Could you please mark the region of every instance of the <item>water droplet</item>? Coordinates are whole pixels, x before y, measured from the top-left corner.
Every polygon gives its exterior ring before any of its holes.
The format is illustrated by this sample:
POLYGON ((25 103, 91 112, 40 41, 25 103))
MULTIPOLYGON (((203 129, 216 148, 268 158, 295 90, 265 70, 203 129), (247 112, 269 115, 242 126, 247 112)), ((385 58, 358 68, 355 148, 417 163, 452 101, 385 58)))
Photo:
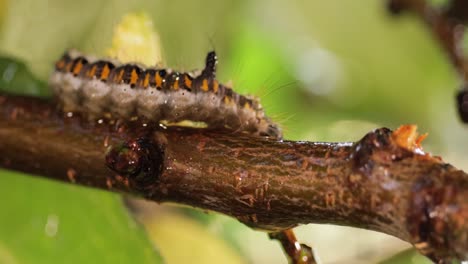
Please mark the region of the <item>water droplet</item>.
POLYGON ((330 51, 320 48, 313 48, 305 51, 298 59, 296 72, 298 79, 305 83, 307 88, 307 91, 313 94, 322 95, 328 95, 334 91, 338 85, 341 75, 341 66, 337 58, 330 51))
POLYGON ((2 78, 5 82, 9 83, 14 77, 17 71, 18 67, 16 63, 9 63, 7 67, 3 73, 2 78))
POLYGON ((59 218, 57 215, 53 214, 49 214, 47 218, 47 221, 44 230, 46 235, 50 237, 55 237, 58 232, 59 222, 59 218))

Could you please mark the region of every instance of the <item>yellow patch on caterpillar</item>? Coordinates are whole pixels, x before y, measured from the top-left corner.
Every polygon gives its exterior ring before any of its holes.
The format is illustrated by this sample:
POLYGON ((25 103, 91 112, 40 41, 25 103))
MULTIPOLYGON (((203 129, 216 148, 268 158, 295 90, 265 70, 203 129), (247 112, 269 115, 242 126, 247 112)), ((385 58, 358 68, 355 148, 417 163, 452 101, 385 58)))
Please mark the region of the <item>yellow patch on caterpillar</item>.
POLYGON ((198 121, 184 120, 177 122, 172 122, 165 120, 161 120, 160 123, 165 126, 167 127, 172 126, 182 127, 201 128, 206 128, 208 127, 207 123, 198 121))

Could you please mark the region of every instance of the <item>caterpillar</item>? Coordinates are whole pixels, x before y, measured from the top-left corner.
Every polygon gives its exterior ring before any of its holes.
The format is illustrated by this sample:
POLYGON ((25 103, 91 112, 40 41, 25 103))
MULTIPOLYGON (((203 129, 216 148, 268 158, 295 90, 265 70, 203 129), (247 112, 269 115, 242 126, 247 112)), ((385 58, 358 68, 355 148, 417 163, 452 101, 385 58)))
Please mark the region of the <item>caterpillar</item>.
POLYGON ((53 89, 62 111, 67 112, 81 112, 86 114, 91 118, 98 118, 104 114, 109 114, 114 118, 126 120, 136 117, 152 122, 158 122, 164 124, 175 124, 185 121, 200 122, 213 129, 221 128, 236 132, 241 132, 263 137, 282 138, 281 128, 267 117, 258 99, 252 96, 247 96, 236 93, 233 89, 218 82, 216 78, 217 55, 214 51, 209 52, 206 57, 204 69, 200 71, 186 72, 179 72, 169 69, 146 67, 137 63, 130 63, 124 64, 112 59, 100 59, 90 56, 86 56, 75 50, 69 50, 55 63, 55 69, 50 78, 49 83, 53 89))

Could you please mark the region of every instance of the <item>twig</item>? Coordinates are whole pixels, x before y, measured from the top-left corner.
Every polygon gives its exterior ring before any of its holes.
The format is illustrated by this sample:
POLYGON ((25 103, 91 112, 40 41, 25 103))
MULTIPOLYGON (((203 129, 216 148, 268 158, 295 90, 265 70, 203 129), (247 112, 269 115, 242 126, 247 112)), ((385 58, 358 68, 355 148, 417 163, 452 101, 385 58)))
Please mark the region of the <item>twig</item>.
POLYGON ((293 229, 289 229, 284 231, 275 233, 270 233, 269 235, 271 239, 276 239, 281 243, 284 250, 291 260, 292 263, 297 264, 317 264, 312 248, 306 245, 299 243, 296 238, 292 230, 293 229))
POLYGON ((308 223, 328 223, 368 229, 386 233, 410 242, 433 260, 468 259, 468 175, 437 158, 423 152, 418 146, 422 138, 417 137, 414 126, 405 126, 394 132, 384 128, 369 133, 357 143, 326 143, 277 141, 214 131, 182 129, 166 129, 144 126, 140 123, 121 124, 106 120, 93 124, 78 115, 67 117, 57 112, 54 104, 40 99, 0 95, 0 167, 26 172, 64 181, 109 190, 130 193, 159 202, 174 202, 219 212, 235 217, 247 225, 275 232, 308 223))
POLYGON ((463 122, 468 123, 468 61, 463 51, 463 37, 465 33, 465 24, 468 23, 468 3, 464 0, 452 0, 447 8, 443 9, 437 9, 433 7, 425 0, 388 0, 389 6, 389 10, 393 13, 399 13, 403 11, 408 11, 420 18, 428 27, 443 49, 448 55, 452 63, 459 74, 462 83, 461 90, 457 95, 457 99, 459 114, 463 122))
POLYGON ((446 16, 459 21, 465 24, 468 23, 468 2, 465 0, 452 0, 449 5, 445 12, 446 16))

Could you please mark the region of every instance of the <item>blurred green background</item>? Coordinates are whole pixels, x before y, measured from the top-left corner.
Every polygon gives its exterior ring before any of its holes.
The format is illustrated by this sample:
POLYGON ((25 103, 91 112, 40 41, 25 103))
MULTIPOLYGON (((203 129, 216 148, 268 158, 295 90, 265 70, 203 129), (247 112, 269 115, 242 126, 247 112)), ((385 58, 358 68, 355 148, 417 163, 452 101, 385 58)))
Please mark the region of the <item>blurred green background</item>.
MULTIPOLYGON (((215 48, 219 59, 219 79, 223 82, 232 81, 234 90, 259 96, 267 113, 283 126, 286 139, 322 141, 355 141, 372 129, 384 126, 392 128, 408 123, 418 124, 420 132, 430 134, 424 145, 425 149, 466 170, 467 151, 466 128, 457 119, 454 95, 459 82, 448 60, 422 24, 412 16, 391 17, 386 13, 384 1, 367 0, 251 1, 199 1, 47 0, 0 0, 0 88, 12 92, 46 96, 50 95, 46 82, 56 59, 67 49, 73 47, 88 53, 100 55, 110 46, 114 26, 125 13, 145 11, 152 19, 162 42, 164 64, 174 69, 189 70, 203 67, 205 54, 215 48)), ((221 215, 200 213, 191 209, 145 203, 141 201, 127 200, 128 212, 119 195, 47 181, 0 170, 0 197, 3 201, 0 213, 0 263, 161 263, 161 256, 168 263, 285 263, 286 259, 277 243, 268 240, 266 234, 251 230, 234 220, 221 215)), ((301 241, 315 247, 324 263, 430 263, 412 251, 405 251, 410 245, 395 238, 369 231, 323 225, 308 225, 297 228, 297 234, 301 241)))

